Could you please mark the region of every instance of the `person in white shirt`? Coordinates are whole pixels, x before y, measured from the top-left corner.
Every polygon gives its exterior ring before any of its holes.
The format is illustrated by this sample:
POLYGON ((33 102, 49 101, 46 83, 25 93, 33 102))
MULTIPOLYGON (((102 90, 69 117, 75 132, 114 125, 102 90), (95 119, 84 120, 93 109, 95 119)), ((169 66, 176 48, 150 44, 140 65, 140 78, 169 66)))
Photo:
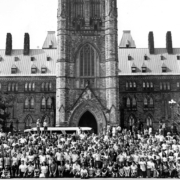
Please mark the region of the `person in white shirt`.
POLYGON ((81 169, 80 166, 77 161, 73 164, 73 173, 74 177, 80 177, 80 173, 81 169))
POLYGON ((44 120, 43 124, 44 128, 44 134, 47 134, 48 126, 47 116, 44 120))
POLYGON ((81 176, 82 179, 88 178, 88 171, 87 170, 83 165, 80 172, 81 176))
POLYGON ((37 129, 37 132, 39 136, 40 134, 40 119, 37 119, 36 125, 37 129))
POLYGON ((19 176, 22 178, 26 177, 27 170, 27 166, 24 162, 22 159, 21 164, 19 167, 19 176))
POLYGON ((46 178, 47 176, 48 171, 48 167, 46 166, 45 162, 43 162, 40 168, 41 172, 39 177, 42 178, 46 178))

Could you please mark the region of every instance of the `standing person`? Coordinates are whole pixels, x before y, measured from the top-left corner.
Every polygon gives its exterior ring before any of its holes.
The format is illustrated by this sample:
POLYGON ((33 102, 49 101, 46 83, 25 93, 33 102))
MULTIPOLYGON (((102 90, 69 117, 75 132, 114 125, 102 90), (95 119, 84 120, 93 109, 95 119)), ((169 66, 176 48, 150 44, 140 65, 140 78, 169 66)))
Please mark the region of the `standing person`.
POLYGON ((44 129, 44 134, 47 134, 48 126, 47 118, 46 116, 43 123, 44 129))
POLYGON ((39 136, 40 134, 40 119, 37 119, 36 125, 37 129, 37 132, 39 136))

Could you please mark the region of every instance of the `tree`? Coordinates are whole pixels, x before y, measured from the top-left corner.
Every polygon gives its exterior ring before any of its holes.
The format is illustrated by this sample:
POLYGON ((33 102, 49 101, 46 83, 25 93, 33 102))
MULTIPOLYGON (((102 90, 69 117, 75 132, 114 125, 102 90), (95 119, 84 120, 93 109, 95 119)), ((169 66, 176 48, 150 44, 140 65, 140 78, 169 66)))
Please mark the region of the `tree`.
POLYGON ((149 45, 148 43, 149 47, 149 52, 150 54, 154 54, 155 53, 154 48, 154 36, 152 31, 150 32, 149 33, 148 39, 149 45))
POLYGON ((11 55, 12 49, 12 37, 11 33, 7 33, 6 42, 6 49, 5 54, 7 55, 11 55))
POLYGON ((29 55, 30 49, 30 37, 28 33, 25 33, 24 38, 24 55, 29 55))
POLYGON ((173 54, 173 50, 172 41, 172 36, 170 31, 168 31, 166 35, 166 46, 168 54, 173 54))

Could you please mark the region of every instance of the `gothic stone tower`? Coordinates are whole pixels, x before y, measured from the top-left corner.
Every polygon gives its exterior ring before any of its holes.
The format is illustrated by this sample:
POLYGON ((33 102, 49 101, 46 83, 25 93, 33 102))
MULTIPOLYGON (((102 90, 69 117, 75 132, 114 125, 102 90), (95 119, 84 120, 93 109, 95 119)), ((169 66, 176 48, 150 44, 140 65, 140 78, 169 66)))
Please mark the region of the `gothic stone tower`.
POLYGON ((58 49, 57 72, 56 95, 56 126, 88 126, 93 127, 95 132, 100 133, 108 124, 115 125, 120 124, 118 97, 118 78, 117 74, 118 60, 117 33, 117 4, 116 0, 58 0, 58 49))

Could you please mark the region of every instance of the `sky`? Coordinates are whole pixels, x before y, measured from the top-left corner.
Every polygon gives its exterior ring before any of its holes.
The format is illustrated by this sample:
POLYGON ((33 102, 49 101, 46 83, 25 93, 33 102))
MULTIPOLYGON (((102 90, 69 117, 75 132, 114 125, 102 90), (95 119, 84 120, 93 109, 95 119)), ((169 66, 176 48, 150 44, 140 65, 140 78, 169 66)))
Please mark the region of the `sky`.
MULTIPOLYGON (((122 35, 123 30, 130 30, 137 47, 140 48, 148 48, 148 35, 149 31, 153 31, 155 40, 155 47, 165 47, 165 38, 167 30, 172 32, 173 44, 174 47, 180 47, 180 23, 179 16, 180 0, 117 0, 118 4, 118 41, 120 42, 122 35)), ((0 8, 1 6, 0 15, 0 50, 5 48, 6 35, 9 31, 13 37, 13 49, 23 49, 24 33, 27 32, 30 34, 31 45, 31 49, 43 48, 42 46, 47 34, 47 31, 57 31, 57 12, 58 0, 0 0, 0 8)))

